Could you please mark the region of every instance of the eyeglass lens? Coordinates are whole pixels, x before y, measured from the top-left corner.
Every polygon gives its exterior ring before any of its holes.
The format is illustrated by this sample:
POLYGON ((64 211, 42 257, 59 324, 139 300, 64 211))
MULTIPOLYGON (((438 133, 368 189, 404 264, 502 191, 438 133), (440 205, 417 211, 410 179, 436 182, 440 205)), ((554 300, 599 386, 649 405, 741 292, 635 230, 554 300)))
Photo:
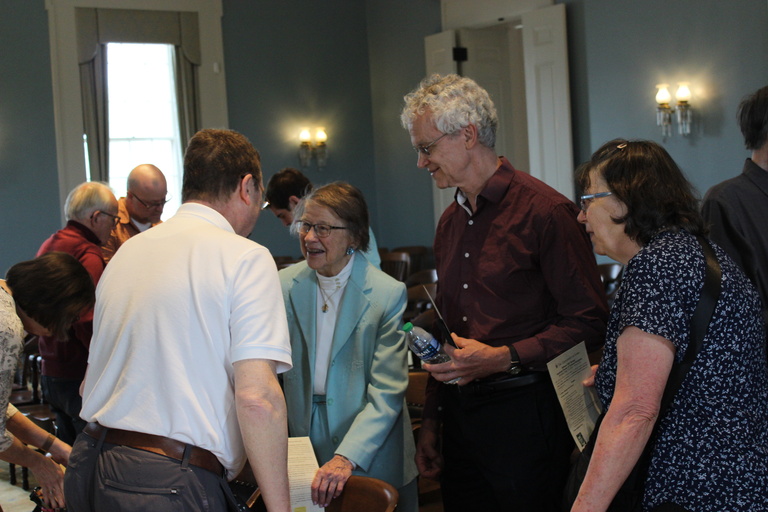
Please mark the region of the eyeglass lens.
POLYGON ((431 156, 430 148, 433 146, 444 137, 449 134, 445 133, 436 139, 425 145, 414 146, 414 150, 418 153, 422 153, 426 156, 431 156))
POLYGON ((323 238, 329 236, 331 231, 331 227, 327 225, 321 224, 313 224, 306 222, 302 221, 299 229, 302 234, 308 234, 311 229, 314 229, 317 236, 323 238))

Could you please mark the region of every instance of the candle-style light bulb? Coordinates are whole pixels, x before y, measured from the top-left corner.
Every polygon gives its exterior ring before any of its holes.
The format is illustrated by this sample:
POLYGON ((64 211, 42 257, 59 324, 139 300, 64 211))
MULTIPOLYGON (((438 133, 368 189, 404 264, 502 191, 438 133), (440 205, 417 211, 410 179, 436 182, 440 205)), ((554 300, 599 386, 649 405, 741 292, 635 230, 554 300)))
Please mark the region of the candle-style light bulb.
POLYGON ((656 95, 656 102, 660 105, 668 105, 671 100, 671 95, 668 89, 669 85, 667 84, 659 84, 655 86, 659 89, 656 95))
POLYGON ((678 103, 682 102, 686 103, 690 101, 691 97, 691 93, 688 82, 681 82, 678 84, 678 88, 676 92, 676 99, 678 103))

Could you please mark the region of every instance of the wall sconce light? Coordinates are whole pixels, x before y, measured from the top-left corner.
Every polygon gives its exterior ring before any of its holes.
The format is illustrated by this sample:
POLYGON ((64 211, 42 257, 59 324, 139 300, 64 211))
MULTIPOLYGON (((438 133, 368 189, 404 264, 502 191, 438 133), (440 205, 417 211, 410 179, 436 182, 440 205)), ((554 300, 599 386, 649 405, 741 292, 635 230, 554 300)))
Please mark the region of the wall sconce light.
POLYGON ((689 102, 691 98, 691 92, 687 82, 681 82, 676 93, 677 107, 676 114, 680 134, 686 136, 690 134, 691 128, 691 108, 689 102))
POLYGON ((300 141, 299 152, 299 157, 301 168, 308 168, 313 158, 316 160, 318 169, 323 169, 327 163, 327 135, 323 127, 316 128, 315 141, 315 145, 312 144, 311 135, 309 129, 305 128, 301 130, 299 137, 300 141))
POLYGON ((690 134, 692 117, 690 104, 691 92, 687 82, 679 82, 676 97, 677 102, 676 109, 670 106, 671 99, 671 95, 668 88, 669 84, 662 83, 655 86, 658 90, 656 95, 657 109, 657 126, 660 126, 662 130, 662 136, 667 137, 672 135, 672 114, 676 113, 679 134, 686 136, 690 134))

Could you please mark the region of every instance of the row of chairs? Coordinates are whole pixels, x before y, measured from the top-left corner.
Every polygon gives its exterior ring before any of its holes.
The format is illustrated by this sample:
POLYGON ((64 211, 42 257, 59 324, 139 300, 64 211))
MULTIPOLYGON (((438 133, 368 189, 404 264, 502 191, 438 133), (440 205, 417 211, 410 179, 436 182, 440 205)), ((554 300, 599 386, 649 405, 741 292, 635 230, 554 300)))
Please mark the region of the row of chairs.
MULTIPOLYGON (((44 430, 56 435, 55 416, 49 404, 46 403, 40 388, 40 376, 42 357, 36 352, 36 338, 31 337, 26 340, 24 357, 8 401, 34 423, 44 430)), ((28 468, 21 467, 22 487, 25 491, 30 489, 28 468)), ((16 473, 16 466, 9 462, 9 480, 12 486, 17 484, 16 473)))

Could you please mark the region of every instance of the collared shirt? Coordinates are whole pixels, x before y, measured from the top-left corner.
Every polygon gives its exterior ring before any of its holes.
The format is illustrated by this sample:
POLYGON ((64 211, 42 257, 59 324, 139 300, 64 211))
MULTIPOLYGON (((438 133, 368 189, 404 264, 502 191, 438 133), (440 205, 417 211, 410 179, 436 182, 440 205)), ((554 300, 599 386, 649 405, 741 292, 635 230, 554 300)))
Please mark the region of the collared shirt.
POLYGON ((437 228, 434 249, 438 277, 437 304, 450 328, 460 336, 477 340, 492 346, 514 345, 523 365, 540 370, 553 357, 582 341, 586 342, 588 350, 596 349, 603 341, 607 311, 605 296, 590 243, 583 226, 576 221, 578 210, 575 204, 539 180, 514 169, 504 157, 477 199, 477 209, 473 212, 456 202, 446 209, 437 228))
POLYGON ((227 469, 230 479, 243 467, 246 455, 238 422, 234 391, 234 363, 248 359, 273 360, 278 374, 292 367, 288 326, 274 259, 266 248, 236 233, 225 217, 208 206, 185 202, 171 219, 124 244, 107 267, 96 293, 93 339, 90 350, 88 375, 85 381, 81 417, 87 421, 97 421, 104 426, 165 436, 210 450, 227 469))

